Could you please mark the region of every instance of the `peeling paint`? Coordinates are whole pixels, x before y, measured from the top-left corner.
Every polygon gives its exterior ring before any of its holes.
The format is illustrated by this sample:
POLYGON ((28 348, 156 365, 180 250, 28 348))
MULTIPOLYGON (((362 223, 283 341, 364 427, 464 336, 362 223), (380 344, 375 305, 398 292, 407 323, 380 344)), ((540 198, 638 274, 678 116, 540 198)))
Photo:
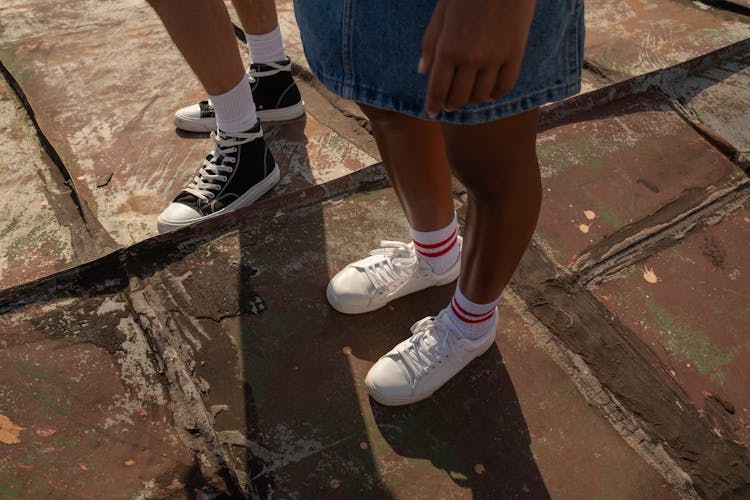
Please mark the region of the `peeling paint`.
POLYGON ((7 444, 16 444, 21 442, 20 438, 20 434, 25 428, 14 423, 6 416, 0 413, 0 443, 7 444))

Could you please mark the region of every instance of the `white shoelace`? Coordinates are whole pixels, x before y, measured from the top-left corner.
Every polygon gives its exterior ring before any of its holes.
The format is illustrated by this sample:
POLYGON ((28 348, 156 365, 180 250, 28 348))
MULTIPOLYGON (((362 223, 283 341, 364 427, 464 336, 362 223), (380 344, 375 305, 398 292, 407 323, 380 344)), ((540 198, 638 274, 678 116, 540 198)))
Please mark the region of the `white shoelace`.
POLYGON ((363 268, 363 270, 372 284, 378 292, 387 292, 398 286, 411 277, 419 263, 418 259, 412 245, 401 242, 385 240, 381 242, 381 248, 371 251, 369 255, 383 255, 382 259, 363 268))
POLYGON ((445 318, 446 312, 442 311, 438 317, 427 317, 414 324, 411 329, 412 335, 409 343, 399 349, 399 353, 408 370, 412 373, 414 382, 425 375, 449 356, 458 340, 456 336, 452 334, 445 325, 447 318, 445 318))
POLYGON ((216 191, 220 190, 223 182, 227 182, 228 178, 224 173, 232 173, 235 167, 236 155, 231 154, 237 152, 239 145, 249 142, 263 136, 262 129, 258 132, 238 133, 227 134, 212 132, 210 136, 214 143, 214 151, 203 160, 202 168, 193 180, 183 191, 192 194, 202 201, 207 202, 216 196, 216 191))
POLYGON ((260 77, 271 76, 279 73, 285 71, 291 72, 291 64, 287 63, 283 63, 281 64, 273 62, 267 63, 261 63, 265 66, 272 68, 264 71, 260 71, 255 68, 250 68, 247 72, 251 82, 256 78, 260 77))

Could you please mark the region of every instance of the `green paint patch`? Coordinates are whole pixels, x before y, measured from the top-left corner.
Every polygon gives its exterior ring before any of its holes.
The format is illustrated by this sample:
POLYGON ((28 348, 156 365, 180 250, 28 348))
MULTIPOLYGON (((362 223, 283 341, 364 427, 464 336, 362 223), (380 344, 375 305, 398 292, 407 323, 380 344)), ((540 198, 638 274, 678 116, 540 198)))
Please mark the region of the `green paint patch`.
POLYGON ((11 500, 17 498, 21 488, 19 487, 15 487, 3 474, 0 478, 0 498, 11 500))
POLYGON ((539 163, 545 166, 556 165, 559 161, 560 146, 553 142, 548 142, 543 144, 537 144, 536 150, 539 163))
MULTIPOLYGON (((564 161, 572 167, 584 167, 590 170, 598 170, 605 166, 605 162, 601 155, 601 151, 596 141, 592 141, 589 134, 581 134, 582 136, 575 139, 567 138, 562 145, 568 153, 562 155, 564 161)), ((562 150, 559 146, 557 147, 562 150)))
MULTIPOLYGON (((727 374, 721 369, 732 361, 737 351, 736 347, 730 348, 712 345, 711 340, 706 332, 702 330, 691 330, 681 321, 673 316, 664 308, 656 304, 650 299, 646 299, 645 306, 656 321, 659 328, 663 332, 666 346, 669 351, 691 363, 702 375, 707 375, 713 380, 723 380, 727 374)), ((638 290, 644 298, 646 294, 639 286, 638 290)))
POLYGON ((28 373, 38 380, 42 380, 59 386, 63 386, 64 382, 57 378, 46 374, 40 370, 32 366, 22 362, 17 361, 12 364, 18 369, 28 373))
POLYGON ((625 225, 622 219, 608 206, 604 204, 599 200, 591 199, 591 203, 598 219, 599 218, 604 221, 607 225, 615 230, 621 228, 625 225))
POLYGON ((23 257, 27 256, 31 253, 39 246, 39 240, 45 235, 45 228, 42 226, 35 226, 26 234, 13 241, 8 247, 7 254, 9 260, 19 260, 23 257))
POLYGON ((81 437, 76 435, 70 436, 58 435, 53 439, 52 443, 55 448, 59 450, 76 446, 82 441, 81 437))
POLYGON ((0 230, 0 239, 6 236, 17 227, 21 219, 21 215, 17 215, 0 230))
POLYGON ((596 62, 602 66, 609 69, 614 70, 618 70, 618 65, 617 65, 609 58, 605 55, 602 55, 598 57, 596 62))
POLYGON ((70 415, 68 411, 58 405, 53 401, 46 396, 40 391, 35 391, 31 394, 46 407, 54 412, 66 416, 70 415))
POLYGON ((549 446, 547 438, 542 436, 532 440, 527 450, 530 454, 532 459, 538 458, 540 453, 549 446))

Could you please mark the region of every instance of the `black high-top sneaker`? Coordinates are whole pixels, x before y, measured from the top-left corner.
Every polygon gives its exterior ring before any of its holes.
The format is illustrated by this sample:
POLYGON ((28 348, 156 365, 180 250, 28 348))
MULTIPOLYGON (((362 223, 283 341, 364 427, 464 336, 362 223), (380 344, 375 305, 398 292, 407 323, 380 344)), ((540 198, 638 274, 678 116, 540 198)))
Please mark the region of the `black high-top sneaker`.
POLYGON ((252 204, 280 181, 280 171, 264 140, 260 122, 247 132, 230 134, 220 131, 211 134, 214 144, 214 150, 205 158, 198 174, 189 184, 159 216, 157 223, 158 231, 162 233, 234 210, 252 204))
POLYGON ((291 72, 291 61, 287 58, 282 61, 271 63, 259 63, 251 64, 248 74, 250 78, 252 95, 255 102, 257 114, 262 121, 269 122, 289 120, 304 115, 304 107, 299 90, 294 81, 291 72))
MULTIPOLYGON (((247 73, 258 116, 262 122, 270 122, 290 120, 304 115, 304 105, 298 88, 291 74, 291 62, 288 58, 282 61, 272 63, 252 64, 247 73)), ((216 121, 214 109, 210 100, 205 100, 193 105, 182 108, 175 113, 174 122, 177 128, 191 132, 210 132, 216 130, 216 121)))

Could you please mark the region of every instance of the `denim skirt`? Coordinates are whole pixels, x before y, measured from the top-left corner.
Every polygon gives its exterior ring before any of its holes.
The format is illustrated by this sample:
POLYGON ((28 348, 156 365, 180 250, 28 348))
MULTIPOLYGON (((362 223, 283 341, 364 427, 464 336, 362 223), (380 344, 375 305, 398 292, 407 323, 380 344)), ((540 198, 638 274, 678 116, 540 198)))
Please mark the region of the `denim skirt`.
MULTIPOLYGON (((424 119, 430 119, 424 109, 428 77, 417 72, 423 36, 436 4, 436 0, 295 0, 295 11, 307 60, 314 75, 329 89, 340 96, 379 108, 398 112, 424 119)), ((435 118, 440 121, 463 124, 484 123, 519 113, 579 93, 583 58, 584 23, 583 0, 536 0, 536 7, 518 80, 510 93, 498 100, 467 106, 453 112, 442 112, 435 118)))

